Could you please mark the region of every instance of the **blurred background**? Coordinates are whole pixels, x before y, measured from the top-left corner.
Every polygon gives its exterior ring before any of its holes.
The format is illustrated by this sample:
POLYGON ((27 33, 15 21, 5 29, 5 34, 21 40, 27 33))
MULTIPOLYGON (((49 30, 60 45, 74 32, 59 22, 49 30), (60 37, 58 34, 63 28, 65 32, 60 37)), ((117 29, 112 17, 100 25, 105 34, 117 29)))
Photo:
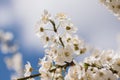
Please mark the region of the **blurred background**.
MULTIPOLYGON (((119 43, 120 38, 118 37, 120 34, 120 21, 109 11, 98 1, 100 0, 77 0, 79 1, 71 0, 49 0, 51 1, 45 0, 0 0, 0 29, 11 32, 14 34, 14 38, 17 42, 19 46, 19 51, 22 53, 23 57, 23 62, 25 65, 26 61, 30 61, 31 62, 33 67, 35 68, 37 67, 38 59, 43 57, 44 53, 44 49, 41 44, 39 39, 35 36, 35 33, 34 26, 39 19, 44 9, 46 9, 53 15, 59 12, 63 12, 70 16, 73 22, 79 29, 77 33, 79 36, 80 37, 85 40, 85 42, 91 45, 92 46, 102 49, 112 49, 117 50, 120 46, 120 41, 119 43)), ((10 80, 10 77, 11 73, 7 68, 5 63, 4 62, 4 58, 6 55, 1 52, 0 53, 0 80, 10 80)))

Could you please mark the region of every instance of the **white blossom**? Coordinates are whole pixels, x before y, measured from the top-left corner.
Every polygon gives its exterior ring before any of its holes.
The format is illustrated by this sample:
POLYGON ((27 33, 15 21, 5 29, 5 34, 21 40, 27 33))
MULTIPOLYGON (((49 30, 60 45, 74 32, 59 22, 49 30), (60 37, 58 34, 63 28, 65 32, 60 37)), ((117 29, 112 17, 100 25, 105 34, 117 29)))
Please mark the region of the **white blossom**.
POLYGON ((103 69, 98 70, 96 73, 95 72, 93 77, 94 79, 95 80, 97 79, 98 80, 104 80, 102 79, 107 80, 117 80, 117 77, 109 70, 103 69))
POLYGON ((64 65, 65 64, 65 60, 64 53, 63 55, 64 50, 65 49, 61 48, 57 50, 57 53, 53 59, 57 65, 64 65))
POLYGON ((113 12, 115 16, 117 16, 120 20, 120 0, 100 0, 102 4, 104 4, 109 10, 113 12))
MULTIPOLYGON (((41 73, 41 80, 52 80, 52 73, 41 70, 38 71, 41 73)), ((42 69, 42 68, 41 67, 41 69, 42 69)))
POLYGON ((81 70, 82 72, 80 65, 74 65, 70 67, 68 71, 68 73, 65 77, 65 80, 79 80, 81 73, 82 75, 81 70))
POLYGON ((112 63, 110 62, 114 60, 111 60, 114 58, 112 57, 116 54, 112 51, 114 50, 106 50, 108 51, 103 51, 100 56, 101 63, 112 63))
POLYGON ((42 67, 42 70, 46 71, 50 70, 50 69, 52 66, 52 59, 48 56, 46 56, 42 59, 40 59, 39 65, 41 65, 40 70, 42 67))
POLYGON ((47 10, 44 10, 44 12, 42 16, 41 20, 44 24, 48 23, 49 19, 51 15, 49 14, 47 10))
POLYGON ((67 15, 64 13, 57 13, 56 16, 56 18, 60 21, 66 20, 67 19, 67 15))
POLYGON ((40 37, 44 35, 45 33, 44 23, 43 25, 41 22, 37 22, 37 24, 35 26, 35 31, 37 36, 40 37))
POLYGON ((113 69, 117 71, 118 76, 120 77, 120 54, 118 54, 120 53, 116 54, 115 59, 114 57, 113 61, 112 65, 111 65, 113 69))
POLYGON ((74 54, 73 50, 70 45, 67 45, 65 49, 64 47, 63 55, 64 55, 65 62, 71 62, 73 59, 74 55, 73 52, 74 54))
POLYGON ((30 63, 31 62, 27 62, 27 64, 25 66, 25 74, 24 75, 25 77, 30 76, 33 69, 30 63))

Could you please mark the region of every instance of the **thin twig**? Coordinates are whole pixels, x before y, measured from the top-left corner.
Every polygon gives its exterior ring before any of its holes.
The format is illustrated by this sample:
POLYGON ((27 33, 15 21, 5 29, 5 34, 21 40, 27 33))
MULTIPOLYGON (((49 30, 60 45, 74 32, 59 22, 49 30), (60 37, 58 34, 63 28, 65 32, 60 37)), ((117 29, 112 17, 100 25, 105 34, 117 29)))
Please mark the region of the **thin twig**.
POLYGON ((63 47, 65 47, 61 37, 59 37, 59 41, 60 41, 63 47))
POLYGON ((50 19, 49 22, 50 20, 50 22, 53 26, 54 32, 57 33, 57 31, 56 26, 54 21, 50 19))

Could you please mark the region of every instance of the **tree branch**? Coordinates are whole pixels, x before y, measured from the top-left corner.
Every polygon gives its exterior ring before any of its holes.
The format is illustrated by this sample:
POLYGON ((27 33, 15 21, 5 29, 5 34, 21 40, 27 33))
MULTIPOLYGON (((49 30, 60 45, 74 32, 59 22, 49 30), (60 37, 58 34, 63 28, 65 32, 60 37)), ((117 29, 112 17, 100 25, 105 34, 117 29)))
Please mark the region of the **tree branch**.
POLYGON ((37 77, 41 75, 40 73, 38 74, 30 75, 30 76, 22 78, 16 79, 19 80, 25 80, 31 78, 37 77))

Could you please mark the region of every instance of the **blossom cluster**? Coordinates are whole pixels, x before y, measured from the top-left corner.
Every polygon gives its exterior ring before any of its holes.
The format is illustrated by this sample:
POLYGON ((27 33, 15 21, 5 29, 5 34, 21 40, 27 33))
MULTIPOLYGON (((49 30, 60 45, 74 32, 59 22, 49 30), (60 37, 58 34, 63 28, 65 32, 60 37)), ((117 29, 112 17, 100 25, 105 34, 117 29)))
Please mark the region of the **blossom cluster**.
MULTIPOLYGON (((93 49, 91 55, 91 56, 85 58, 83 61, 79 62, 76 61, 75 58, 80 55, 85 53, 89 50, 87 46, 82 39, 78 38, 78 37, 75 33, 77 30, 76 26, 73 25, 70 18, 68 18, 68 16, 63 13, 59 13, 57 14, 53 17, 51 17, 51 14, 47 13, 49 12, 45 10, 39 22, 37 23, 36 28, 36 33, 37 35, 40 39, 44 46, 45 50, 45 54, 43 58, 39 60, 39 63, 40 67, 38 71, 39 72, 38 76, 40 77, 40 80, 117 80, 120 76, 120 56, 119 52, 117 53, 112 50, 106 50, 102 51, 97 49, 93 49)), ((25 66, 25 75, 24 73, 25 78, 18 79, 18 80, 22 80, 26 79, 30 80, 34 80, 34 76, 36 77, 36 75, 33 75, 32 74, 33 69, 29 61, 27 63, 25 66)))
POLYGON ((7 56, 7 54, 5 58, 5 62, 6 64, 8 69, 13 71, 14 72, 11 77, 11 80, 16 79, 14 78, 22 77, 23 72, 22 63, 22 56, 20 52, 18 50, 18 46, 13 39, 14 39, 14 37, 12 33, 10 32, 6 32, 2 30, 0 30, 0 49, 3 54, 5 54, 11 53, 11 56, 7 56))
POLYGON ((92 54, 88 57, 87 57, 82 61, 78 63, 77 62, 73 62, 76 64, 74 66, 70 66, 70 69, 69 67, 68 72, 66 76, 65 75, 65 80, 118 80, 120 77, 120 52, 115 52, 112 50, 103 50, 103 51, 96 49, 95 49, 90 53, 92 54))
MULTIPOLYGON (((43 59, 40 59, 39 64, 41 66, 39 70, 39 72, 41 75, 41 80, 54 80, 59 79, 57 80, 62 80, 64 79, 63 75, 63 71, 66 71, 66 69, 69 65, 73 65, 74 64, 73 62, 74 58, 81 54, 85 53, 86 52, 86 48, 83 40, 78 38, 78 36, 74 34, 77 30, 76 26, 74 25, 73 24, 68 16, 63 13, 59 13, 57 14, 53 17, 51 17, 51 14, 47 13, 49 12, 45 10, 40 20, 36 25, 36 33, 37 35, 40 39, 44 46, 45 50, 45 55, 43 59)), ((26 65, 30 65, 26 68, 25 78, 27 76, 30 76, 31 69, 32 69, 30 64, 29 63, 26 65)))
POLYGON ((114 15, 118 17, 119 20, 120 18, 120 0, 100 0, 102 4, 104 4, 108 9, 114 13, 114 15))
POLYGON ((63 13, 61 13, 55 14, 57 15, 53 18, 51 17, 49 13, 45 10, 43 14, 41 19, 36 26, 37 27, 36 30, 37 34, 44 45, 44 46, 46 49, 45 51, 47 56, 49 56, 55 63, 55 64, 59 65, 63 65, 67 64, 64 62, 66 62, 70 63, 76 56, 81 54, 85 52, 86 49, 85 46, 84 42, 81 38, 80 40, 76 34, 75 36, 75 33, 77 30, 76 26, 74 26, 70 19, 71 18, 66 17, 68 16, 63 13))

